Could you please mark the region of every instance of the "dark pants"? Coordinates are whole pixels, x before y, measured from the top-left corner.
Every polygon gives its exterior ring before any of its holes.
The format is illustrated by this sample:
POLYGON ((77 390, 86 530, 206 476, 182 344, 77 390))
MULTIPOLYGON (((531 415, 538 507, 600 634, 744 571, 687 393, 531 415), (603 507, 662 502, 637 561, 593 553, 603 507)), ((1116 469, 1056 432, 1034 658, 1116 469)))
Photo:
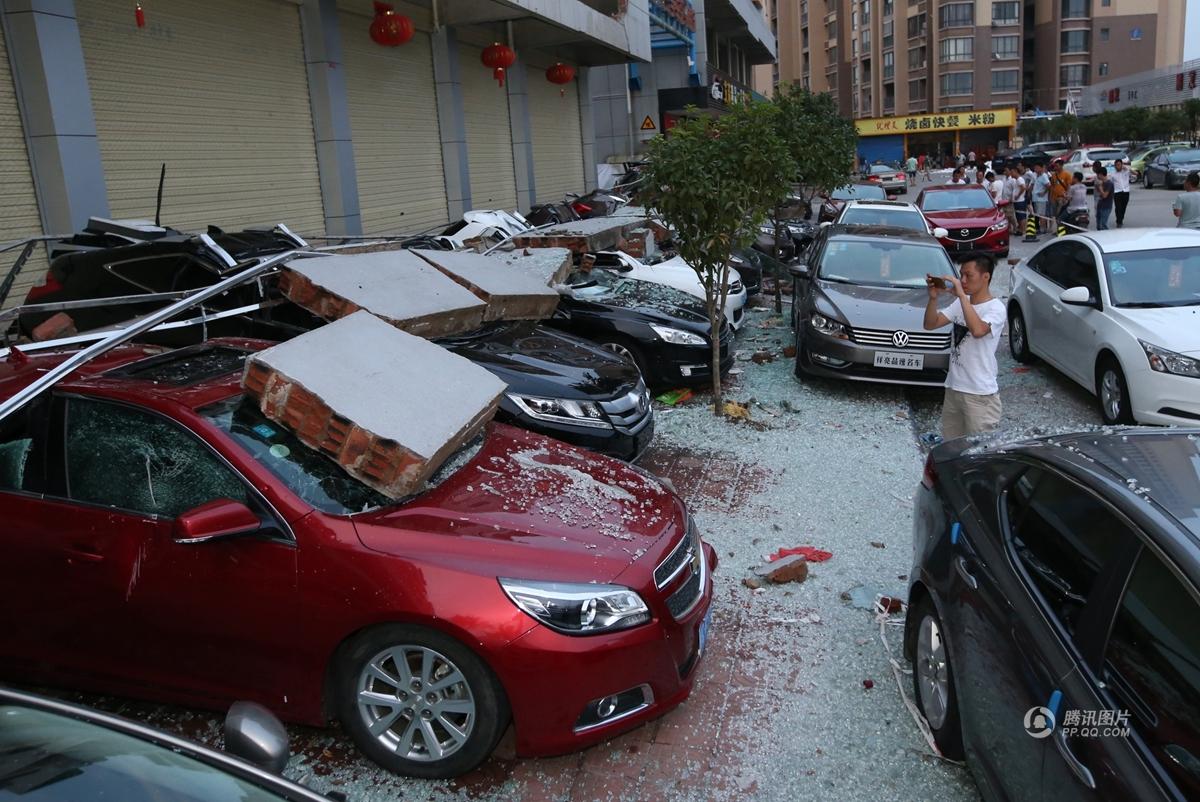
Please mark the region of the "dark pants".
POLYGON ((1097 230, 1108 230, 1108 218, 1113 206, 1107 204, 1103 206, 1097 204, 1096 208, 1097 230))
POLYGON ((1125 214, 1129 202, 1130 192, 1114 192, 1115 213, 1116 225, 1119 227, 1123 226, 1125 214))

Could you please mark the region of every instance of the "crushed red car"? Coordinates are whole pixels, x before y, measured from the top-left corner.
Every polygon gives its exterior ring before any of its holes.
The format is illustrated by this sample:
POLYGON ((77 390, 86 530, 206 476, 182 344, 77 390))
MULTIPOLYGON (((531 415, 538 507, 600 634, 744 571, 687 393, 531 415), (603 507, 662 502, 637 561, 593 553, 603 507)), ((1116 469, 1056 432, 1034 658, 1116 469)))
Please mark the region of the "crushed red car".
MULTIPOLYGON (((239 384, 246 357, 270 343, 225 339, 175 350, 125 346, 98 357, 0 422, 0 578, 7 595, 1 619, 0 670, 5 678, 219 709, 238 699, 261 702, 287 720, 320 726, 336 718, 366 754, 390 770, 423 778, 458 775, 479 765, 512 721, 519 755, 552 755, 598 742, 664 713, 689 695, 706 642, 715 558, 675 493, 640 469, 499 423, 450 457, 422 492, 396 502, 380 495, 264 417, 239 384)), ((0 364, 0 401, 11 397, 74 352, 11 356, 0 364)))
POLYGON ((981 186, 948 184, 925 187, 915 203, 933 227, 945 228, 947 235, 938 239, 953 259, 964 259, 981 254, 987 254, 1001 259, 1009 255, 1009 226, 1003 211, 995 202, 989 191, 981 186))

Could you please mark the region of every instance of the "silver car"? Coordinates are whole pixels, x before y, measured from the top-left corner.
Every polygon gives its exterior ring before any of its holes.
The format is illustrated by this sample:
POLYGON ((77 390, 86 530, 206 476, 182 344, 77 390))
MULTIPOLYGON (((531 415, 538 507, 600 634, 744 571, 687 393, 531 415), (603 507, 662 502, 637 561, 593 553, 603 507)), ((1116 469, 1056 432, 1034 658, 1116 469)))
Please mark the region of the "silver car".
POLYGON ((819 376, 899 384, 942 386, 949 368, 952 327, 926 331, 922 327, 927 298, 926 275, 959 275, 956 268, 939 242, 926 233, 898 228, 863 228, 834 225, 823 228, 810 249, 808 263, 792 265, 796 362, 796 377, 819 376))
POLYGON ((908 180, 903 166, 896 164, 871 164, 864 173, 864 177, 867 181, 881 185, 890 194, 907 194, 908 180))

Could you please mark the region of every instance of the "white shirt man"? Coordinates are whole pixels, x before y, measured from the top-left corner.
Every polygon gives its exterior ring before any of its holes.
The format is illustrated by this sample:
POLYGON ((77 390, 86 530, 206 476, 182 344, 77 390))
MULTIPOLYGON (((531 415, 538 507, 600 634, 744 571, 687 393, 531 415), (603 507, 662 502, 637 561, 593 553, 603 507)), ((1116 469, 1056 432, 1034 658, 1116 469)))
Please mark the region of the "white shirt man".
POLYGON ((1124 219, 1130 196, 1130 171, 1121 159, 1116 159, 1113 168, 1108 177, 1113 182, 1113 196, 1116 225, 1119 228, 1123 227, 1124 219))

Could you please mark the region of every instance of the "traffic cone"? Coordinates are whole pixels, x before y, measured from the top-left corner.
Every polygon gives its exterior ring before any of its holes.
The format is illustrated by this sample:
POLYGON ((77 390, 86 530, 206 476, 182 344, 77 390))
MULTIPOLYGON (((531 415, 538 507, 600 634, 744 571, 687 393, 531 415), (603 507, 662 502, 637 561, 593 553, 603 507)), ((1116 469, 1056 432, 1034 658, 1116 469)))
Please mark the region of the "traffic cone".
POLYGON ((1038 242, 1038 220, 1035 214, 1031 212, 1027 215, 1026 222, 1026 227, 1024 239, 1025 242, 1038 242))
POLYGON ((1060 220, 1057 227, 1057 237, 1062 237, 1067 235, 1068 231, 1065 223, 1060 220))

